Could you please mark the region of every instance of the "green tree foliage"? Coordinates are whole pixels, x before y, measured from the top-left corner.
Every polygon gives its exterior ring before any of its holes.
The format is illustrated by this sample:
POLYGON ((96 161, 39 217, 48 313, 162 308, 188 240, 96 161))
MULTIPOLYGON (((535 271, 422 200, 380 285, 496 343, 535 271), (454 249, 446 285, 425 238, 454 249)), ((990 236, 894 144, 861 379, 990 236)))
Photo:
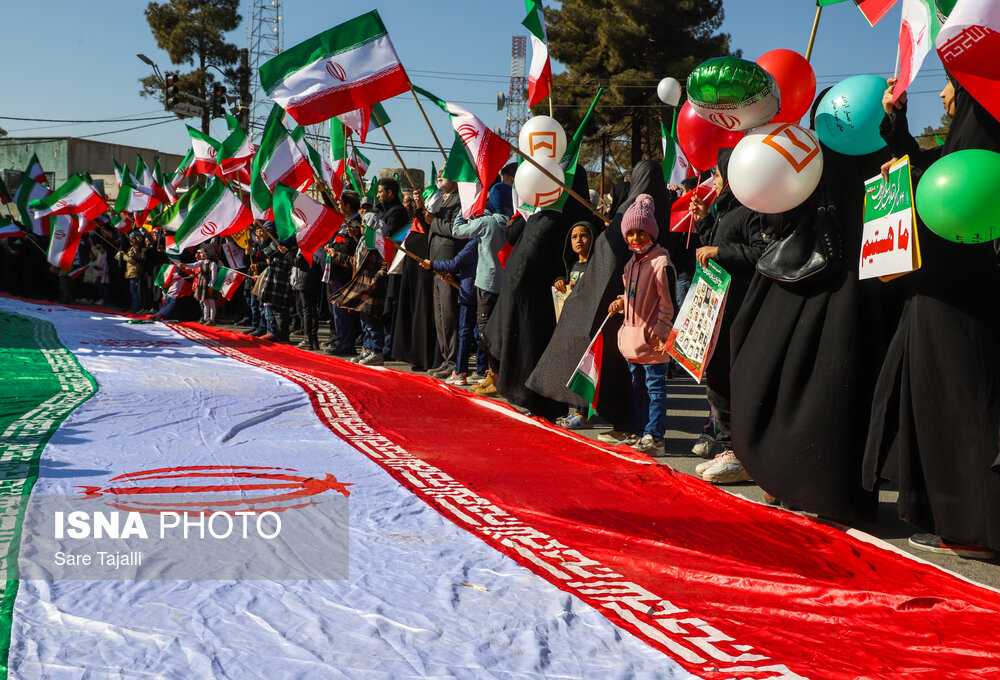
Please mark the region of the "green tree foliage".
MULTIPOLYGON (((225 40, 224 33, 238 29, 242 18, 238 11, 240 0, 167 0, 162 3, 150 2, 146 8, 145 15, 157 45, 166 52, 174 66, 191 65, 194 69, 180 75, 180 91, 206 101, 210 98, 215 79, 208 69, 214 67, 223 72, 229 89, 235 91, 238 84, 239 47, 225 40)), ((163 85, 157 76, 150 75, 139 80, 142 85, 141 95, 148 97, 160 97, 163 85)), ((208 134, 209 114, 207 109, 202 118, 202 131, 208 134)))
POLYGON ((946 140, 950 130, 951 120, 951 116, 943 115, 940 121, 940 125, 936 127, 929 126, 925 126, 921 135, 917 136, 918 144, 923 148, 927 149, 939 146, 939 140, 946 140))
MULTIPOLYGON (((582 118, 599 85, 608 88, 597 109, 581 157, 588 168, 595 170, 593 159, 601 156, 601 137, 605 138, 617 161, 630 167, 643 158, 660 159, 660 116, 670 125, 672 110, 661 104, 656 96, 656 85, 664 77, 671 76, 684 83, 689 73, 705 59, 731 54, 739 56, 739 51, 730 52, 730 35, 717 32, 724 18, 722 0, 672 0, 668 3, 643 0, 564 0, 559 9, 545 9, 551 56, 567 67, 567 72, 556 75, 553 91, 555 116, 571 135, 582 118), (628 153, 622 158, 623 144, 628 146, 628 153)), ((547 102, 536 106, 537 113, 548 113, 547 102)))

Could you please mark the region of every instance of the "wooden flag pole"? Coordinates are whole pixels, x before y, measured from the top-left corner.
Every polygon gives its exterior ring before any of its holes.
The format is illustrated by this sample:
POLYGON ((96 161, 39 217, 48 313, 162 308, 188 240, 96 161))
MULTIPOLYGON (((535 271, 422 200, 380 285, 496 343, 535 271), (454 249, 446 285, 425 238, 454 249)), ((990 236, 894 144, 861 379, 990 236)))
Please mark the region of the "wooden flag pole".
POLYGON ((415 91, 411 84, 411 92, 425 121, 433 136, 446 162, 448 157, 435 131, 431 125, 415 91))
POLYGON ((512 150, 525 161, 532 165, 565 190, 575 199, 583 205, 606 225, 611 224, 606 220, 605 216, 601 214, 592 206, 588 200, 584 200, 581 196, 563 182, 553 175, 542 166, 529 156, 523 153, 517 146, 509 145, 512 150))
MULTIPOLYGON (((350 224, 358 228, 362 231, 362 238, 365 227, 347 216, 336 207, 336 201, 334 196, 332 190, 319 176, 315 176, 315 181, 324 195, 335 204, 333 210, 339 214, 350 224)), ((409 257, 422 264, 423 259, 407 250, 400 244, 393 242, 396 248, 409 257)), ((439 272, 433 272, 439 277, 458 291, 461 287, 447 278, 439 272)), ((388 267, 392 263, 387 263, 388 267)))
POLYGON ((382 130, 386 136, 395 154, 401 165, 405 175, 410 185, 411 189, 416 189, 416 185, 409 173, 408 169, 403 160, 386 128, 377 112, 376 108, 374 106, 371 111, 382 130))
POLYGON ((815 17, 806 52, 805 57, 807 61, 810 61, 821 16, 823 7, 819 4, 816 9, 815 17))
POLYGON ((26 240, 33 244, 35 247, 39 249, 41 253, 45 256, 47 262, 48 255, 47 251, 40 246, 34 239, 32 233, 26 232, 26 238, 21 240, 26 240))

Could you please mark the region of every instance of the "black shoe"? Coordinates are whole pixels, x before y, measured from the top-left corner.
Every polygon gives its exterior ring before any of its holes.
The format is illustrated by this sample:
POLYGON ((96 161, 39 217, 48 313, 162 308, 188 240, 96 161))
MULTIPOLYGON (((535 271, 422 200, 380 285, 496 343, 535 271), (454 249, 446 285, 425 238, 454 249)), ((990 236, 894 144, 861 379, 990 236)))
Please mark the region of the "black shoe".
POLYGON ((972 545, 959 544, 948 541, 937 535, 925 533, 919 533, 911 536, 908 541, 910 546, 917 549, 938 554, 945 554, 974 559, 991 560, 997 558, 997 553, 990 548, 972 545))
POLYGON ((245 334, 254 337, 258 337, 264 335, 266 331, 265 329, 254 329, 245 334))
POLYGON ((342 357, 353 357, 357 356, 357 352, 354 348, 346 349, 340 349, 335 347, 331 347, 325 350, 326 354, 333 356, 342 357))
POLYGON ((238 321, 233 324, 235 325, 250 325, 252 321, 250 317, 244 317, 238 321))

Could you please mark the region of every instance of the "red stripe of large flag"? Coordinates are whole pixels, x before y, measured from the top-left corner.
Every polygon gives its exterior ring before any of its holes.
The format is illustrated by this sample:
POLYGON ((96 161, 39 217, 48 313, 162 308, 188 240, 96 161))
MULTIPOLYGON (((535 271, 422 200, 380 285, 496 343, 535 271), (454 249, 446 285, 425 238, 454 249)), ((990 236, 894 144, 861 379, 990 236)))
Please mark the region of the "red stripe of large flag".
POLYGON ((109 209, 102 195, 80 174, 74 174, 61 187, 44 198, 32 201, 27 205, 36 219, 52 215, 79 215, 85 220, 92 220, 109 209))
POLYGON ((52 219, 51 237, 46 258, 50 264, 60 270, 70 270, 79 246, 81 233, 81 224, 78 216, 64 215, 56 215, 52 219))
POLYGON ((215 179, 209 186, 192 207, 175 235, 175 250, 180 251, 197 245, 213 237, 229 235, 240 231, 252 223, 253 217, 250 211, 237 196, 221 180, 215 179))
POLYGON ((472 113, 455 104, 446 102, 425 90, 414 86, 415 90, 429 99, 450 115, 452 125, 456 134, 456 140, 444 172, 445 176, 458 182, 463 214, 467 219, 474 215, 481 214, 485 208, 488 196, 487 188, 491 186, 510 156, 510 145, 496 134, 472 113), (451 157, 459 144, 464 147, 468 162, 473 169, 477 180, 474 184, 470 182, 470 174, 460 158, 453 161, 451 157), (454 172, 449 175, 449 166, 454 172), (463 192, 463 183, 467 191, 463 192))
POLYGON ((1000 78, 997 73, 997 65, 1000 61, 1000 4, 992 0, 958 0, 938 34, 937 50, 943 64, 962 86, 996 118, 1000 120, 1000 78))
POLYGON ((284 185, 277 185, 274 191, 274 221, 280 238, 284 239, 294 234, 298 245, 307 261, 311 262, 315 251, 331 238, 344 222, 344 217, 306 195, 284 185))
POLYGON ((546 30, 542 4, 540 0, 525 0, 527 15, 522 24, 531 33, 532 51, 532 57, 529 70, 529 108, 534 106, 550 94, 552 82, 551 64, 548 52, 546 30))
POLYGON ((301 125, 311 125, 325 121, 334 116, 363 108, 405 92, 409 87, 409 82, 377 10, 373 10, 309 39, 283 52, 262 65, 259 70, 261 88, 301 125))
POLYGON ((190 138, 193 154, 192 165, 188 174, 221 175, 222 171, 217 159, 220 143, 208 135, 204 134, 190 126, 186 126, 190 138))
POLYGON ((282 109, 275 104, 268 118, 260 147, 253 159, 251 177, 251 205, 254 217, 265 220, 270 213, 272 202, 272 194, 276 185, 283 184, 299 191, 305 190, 314 180, 313 170, 309 160, 299 146, 297 141, 284 126, 282 109))

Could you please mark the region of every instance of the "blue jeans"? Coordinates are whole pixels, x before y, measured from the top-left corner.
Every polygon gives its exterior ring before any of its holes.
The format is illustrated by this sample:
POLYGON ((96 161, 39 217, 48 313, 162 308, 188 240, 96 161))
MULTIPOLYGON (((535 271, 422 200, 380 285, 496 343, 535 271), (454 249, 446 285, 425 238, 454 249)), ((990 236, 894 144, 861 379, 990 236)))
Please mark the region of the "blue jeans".
POLYGON ((251 327, 256 330, 264 328, 264 324, 262 308, 262 304, 257 296, 250 294, 248 307, 249 305, 251 320, 251 327))
POLYGON ((137 277, 132 279, 128 279, 129 287, 131 298, 131 308, 138 311, 140 302, 139 295, 139 281, 137 277))
POLYGON ((381 317, 367 314, 362 312, 360 316, 363 337, 362 338, 362 347, 370 352, 385 354, 384 347, 386 341, 386 337, 383 323, 381 317))
POLYGON ((488 357, 482 342, 477 340, 477 306, 461 304, 459 308, 459 333, 456 365, 455 372, 459 374, 468 374, 468 357, 472 347, 476 346, 476 371, 483 376, 488 369, 488 357))
POLYGON ((686 296, 692 281, 692 276, 688 273, 681 272, 677 274, 676 289, 676 309, 679 310, 686 296))
POLYGON ((641 423, 646 423, 642 434, 650 434, 658 442, 664 438, 666 427, 666 388, 665 379, 668 363, 652 364, 640 364, 628 363, 632 378, 632 385, 635 409, 635 427, 639 428, 641 423))
POLYGON ((278 327, 273 305, 267 304, 263 306, 263 314, 266 326, 266 332, 276 336, 278 332, 278 327))

